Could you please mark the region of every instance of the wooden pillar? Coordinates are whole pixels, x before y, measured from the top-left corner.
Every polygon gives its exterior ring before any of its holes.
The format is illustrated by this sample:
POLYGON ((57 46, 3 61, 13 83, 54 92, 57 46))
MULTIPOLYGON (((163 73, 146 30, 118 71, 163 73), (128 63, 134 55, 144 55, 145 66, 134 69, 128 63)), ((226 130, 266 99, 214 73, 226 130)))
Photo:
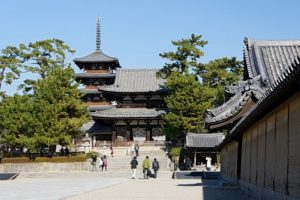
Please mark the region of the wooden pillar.
POLYGON ((150 127, 151 120, 150 119, 146 119, 145 122, 147 124, 146 129, 146 141, 151 141, 151 125, 150 127))
POLYGON ((151 141, 151 129, 150 125, 147 125, 146 130, 146 141, 151 141))
POLYGON ((112 129, 112 142, 115 142, 117 138, 116 127, 115 122, 113 122, 112 129))
POLYGON ((196 157, 197 159, 197 153, 195 149, 194 152, 194 166, 198 165, 197 164, 197 162, 195 161, 197 161, 196 157))
POLYGON ((126 124, 126 136, 125 137, 127 141, 130 141, 131 129, 130 125, 131 121, 129 120, 125 120, 126 124))
POLYGON ((129 125, 127 125, 126 130, 126 140, 128 141, 132 140, 130 138, 131 133, 131 129, 129 125))
POLYGON ((94 148, 96 145, 96 137, 97 136, 93 135, 92 138, 93 143, 92 141, 92 147, 94 148))

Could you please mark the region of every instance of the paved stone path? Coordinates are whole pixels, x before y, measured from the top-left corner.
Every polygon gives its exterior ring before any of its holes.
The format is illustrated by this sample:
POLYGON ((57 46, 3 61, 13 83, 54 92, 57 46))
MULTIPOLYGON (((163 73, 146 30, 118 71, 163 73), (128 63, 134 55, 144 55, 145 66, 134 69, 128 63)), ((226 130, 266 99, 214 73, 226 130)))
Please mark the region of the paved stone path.
POLYGON ((138 173, 138 179, 132 180, 127 176, 131 174, 127 172, 120 172, 116 173, 108 172, 82 172, 80 173, 60 173, 53 174, 49 173, 43 174, 21 174, 17 179, 8 181, 0 181, 0 189, 1 199, 9 200, 24 199, 55 200, 59 199, 80 200, 90 199, 111 200, 170 200, 182 200, 186 199, 191 200, 219 200, 223 199, 238 200, 248 200, 252 199, 245 195, 239 190, 235 188, 229 188, 219 187, 217 180, 201 181, 201 179, 191 179, 187 180, 181 179, 171 180, 171 172, 160 172, 158 179, 143 180, 141 172, 138 173))

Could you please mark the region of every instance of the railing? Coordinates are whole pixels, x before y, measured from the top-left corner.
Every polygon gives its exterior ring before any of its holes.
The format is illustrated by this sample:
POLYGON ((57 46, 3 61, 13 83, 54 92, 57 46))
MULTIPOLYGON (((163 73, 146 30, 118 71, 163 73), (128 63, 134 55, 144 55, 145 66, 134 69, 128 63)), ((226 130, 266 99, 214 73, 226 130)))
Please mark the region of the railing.
POLYGON ((135 142, 131 141, 119 141, 117 140, 113 142, 113 145, 119 147, 129 147, 135 142))
POLYGON ((164 141, 125 141, 117 140, 113 142, 109 141, 98 141, 100 140, 96 141, 95 147, 109 147, 112 143, 114 147, 129 147, 134 143, 138 143, 140 147, 141 146, 165 146, 166 144, 166 142, 164 141))
POLYGON ((110 146, 112 142, 110 141, 105 140, 103 141, 98 141, 100 140, 96 141, 95 146, 96 147, 102 147, 106 146, 109 147, 110 146))

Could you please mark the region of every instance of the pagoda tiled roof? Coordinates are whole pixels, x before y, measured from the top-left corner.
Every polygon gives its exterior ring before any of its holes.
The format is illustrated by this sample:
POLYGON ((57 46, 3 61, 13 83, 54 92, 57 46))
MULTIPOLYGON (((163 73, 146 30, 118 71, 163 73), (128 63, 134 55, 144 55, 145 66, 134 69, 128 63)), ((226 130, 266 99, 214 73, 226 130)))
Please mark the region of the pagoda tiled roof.
POLYGON ((161 116, 162 115, 166 113, 166 110, 162 109, 150 108, 113 108, 111 109, 106 110, 102 111, 99 111, 92 113, 91 114, 92 117, 97 119, 98 118, 106 118, 115 119, 120 118, 118 119, 135 118, 160 118, 161 116))
POLYGON ((113 85, 105 86, 100 86, 97 88, 101 91, 108 92, 140 93, 157 92, 162 92, 166 91, 164 87, 164 84, 165 80, 157 77, 156 74, 158 70, 159 69, 117 69, 116 72, 116 77, 115 82, 113 85))
POLYGON ((208 133, 210 134, 204 133, 187 133, 186 140, 186 145, 187 147, 198 148, 214 148, 218 146, 224 139, 225 137, 223 133, 208 133))
POLYGON ((98 50, 84 57, 79 58, 75 58, 74 61, 76 63, 100 63, 115 62, 117 61, 118 63, 118 59, 113 57, 111 57, 103 53, 102 51, 98 50))

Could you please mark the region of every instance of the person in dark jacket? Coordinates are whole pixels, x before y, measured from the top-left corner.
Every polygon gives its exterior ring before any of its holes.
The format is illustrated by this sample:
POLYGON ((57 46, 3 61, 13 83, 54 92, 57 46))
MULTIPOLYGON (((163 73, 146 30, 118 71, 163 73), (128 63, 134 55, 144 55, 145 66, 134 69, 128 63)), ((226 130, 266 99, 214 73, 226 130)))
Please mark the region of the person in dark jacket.
POLYGON ((136 170, 138 163, 137 159, 136 161, 136 156, 134 156, 130 164, 131 165, 132 173, 132 179, 135 179, 136 177, 136 170))
POLYGON ((153 178, 157 178, 157 171, 158 171, 160 167, 159 168, 159 163, 156 159, 155 157, 154 160, 152 163, 152 168, 154 172, 154 174, 153 178))

